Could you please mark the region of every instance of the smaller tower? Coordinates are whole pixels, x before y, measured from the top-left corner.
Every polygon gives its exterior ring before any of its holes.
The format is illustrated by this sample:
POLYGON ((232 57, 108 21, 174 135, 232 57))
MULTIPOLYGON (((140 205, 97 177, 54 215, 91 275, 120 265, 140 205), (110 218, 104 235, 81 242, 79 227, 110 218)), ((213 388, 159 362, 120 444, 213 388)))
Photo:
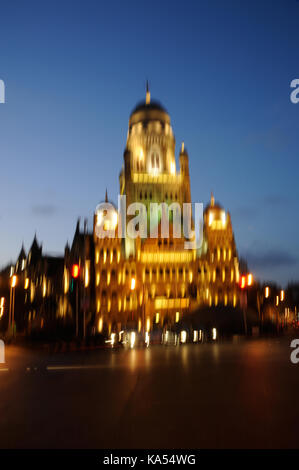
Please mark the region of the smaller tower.
POLYGON ((182 142, 181 150, 180 153, 179 157, 180 165, 180 169, 182 177, 182 186, 183 198, 183 202, 187 203, 191 203, 190 177, 189 174, 189 159, 187 151, 185 148, 184 142, 182 142))

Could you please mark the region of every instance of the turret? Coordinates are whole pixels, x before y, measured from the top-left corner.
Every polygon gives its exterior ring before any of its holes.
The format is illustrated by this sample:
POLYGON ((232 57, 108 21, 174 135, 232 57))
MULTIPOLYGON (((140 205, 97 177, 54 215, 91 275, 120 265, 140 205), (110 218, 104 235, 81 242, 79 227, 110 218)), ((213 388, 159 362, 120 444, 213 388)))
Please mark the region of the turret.
POLYGON ((179 157, 180 165, 180 171, 182 176, 183 182, 182 180, 183 200, 184 202, 191 203, 191 193, 190 186, 189 165, 189 159, 187 151, 185 147, 184 142, 182 142, 181 150, 180 153, 179 157))

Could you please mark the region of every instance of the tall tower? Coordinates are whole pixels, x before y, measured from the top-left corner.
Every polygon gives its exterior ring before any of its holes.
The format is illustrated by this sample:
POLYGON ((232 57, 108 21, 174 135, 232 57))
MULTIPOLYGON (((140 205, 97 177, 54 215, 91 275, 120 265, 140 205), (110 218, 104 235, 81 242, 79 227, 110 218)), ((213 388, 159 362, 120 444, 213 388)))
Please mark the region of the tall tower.
MULTIPOLYGON (((169 114, 159 102, 151 100, 150 92, 147 85, 145 101, 138 104, 130 115, 127 139, 124 155, 124 167, 120 175, 120 193, 126 195, 127 208, 131 203, 141 202, 145 205, 149 214, 150 203, 156 202, 160 203, 164 202, 169 205, 174 202, 181 204, 191 201, 188 155, 183 144, 180 156, 180 172, 176 171, 175 146, 175 138, 173 133, 169 114)), ((132 243, 130 249, 126 250, 128 255, 135 253, 132 243)))

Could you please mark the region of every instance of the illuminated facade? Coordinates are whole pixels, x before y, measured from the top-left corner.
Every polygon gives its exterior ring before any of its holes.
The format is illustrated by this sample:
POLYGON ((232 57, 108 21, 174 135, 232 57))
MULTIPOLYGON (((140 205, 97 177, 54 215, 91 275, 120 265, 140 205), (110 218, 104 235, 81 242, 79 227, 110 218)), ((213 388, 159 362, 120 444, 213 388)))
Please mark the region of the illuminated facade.
MULTIPOLYGON (((116 231, 116 238, 98 238, 96 228, 104 215, 100 212, 96 213, 94 219, 95 304, 96 308, 95 325, 98 331, 119 331, 127 327, 150 331, 155 325, 162 327, 179 321, 185 313, 193 310, 202 305, 237 305, 238 299, 239 266, 232 227, 229 213, 216 203, 212 194, 211 200, 204 213, 204 238, 201 248, 188 250, 184 246, 184 237, 177 238, 173 236, 172 213, 170 210, 170 236, 162 238, 158 221, 158 238, 117 238, 118 214, 116 210, 111 216, 108 228, 116 231)), ((131 114, 124 157, 124 164, 119 177, 121 195, 126 195, 126 210, 133 202, 142 202, 150 215, 150 204, 166 202, 170 206, 174 203, 181 205, 191 202, 188 152, 182 143, 179 158, 180 167, 177 171, 175 156, 175 141, 169 115, 159 103, 151 101, 148 89, 145 102, 138 105, 131 114)))

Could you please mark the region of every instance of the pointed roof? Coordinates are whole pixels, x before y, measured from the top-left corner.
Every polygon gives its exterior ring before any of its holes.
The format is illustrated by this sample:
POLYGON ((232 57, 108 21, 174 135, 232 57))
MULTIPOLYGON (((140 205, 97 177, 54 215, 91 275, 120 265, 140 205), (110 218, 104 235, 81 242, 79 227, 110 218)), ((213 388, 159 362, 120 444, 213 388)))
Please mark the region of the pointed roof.
POLYGON ((35 233, 34 238, 31 246, 30 251, 34 251, 42 249, 41 248, 41 246, 39 246, 37 241, 36 232, 35 233))
POLYGON ((26 258, 26 254, 23 242, 22 245, 21 250, 18 257, 18 260, 21 260, 26 258))
POLYGON ((211 193, 211 198, 210 205, 212 208, 215 204, 215 199, 212 191, 211 193))
POLYGON ((180 155, 184 155, 188 156, 188 153, 186 148, 185 145, 184 141, 182 141, 180 152, 180 155))

